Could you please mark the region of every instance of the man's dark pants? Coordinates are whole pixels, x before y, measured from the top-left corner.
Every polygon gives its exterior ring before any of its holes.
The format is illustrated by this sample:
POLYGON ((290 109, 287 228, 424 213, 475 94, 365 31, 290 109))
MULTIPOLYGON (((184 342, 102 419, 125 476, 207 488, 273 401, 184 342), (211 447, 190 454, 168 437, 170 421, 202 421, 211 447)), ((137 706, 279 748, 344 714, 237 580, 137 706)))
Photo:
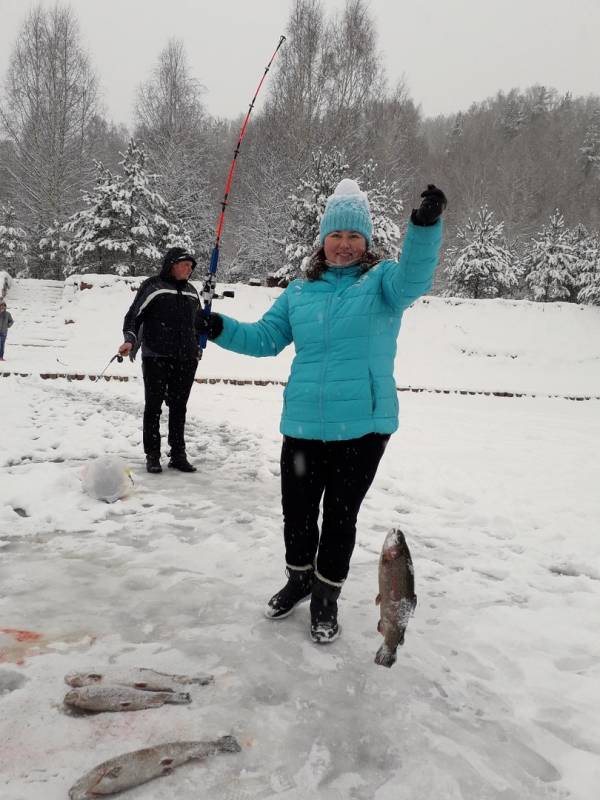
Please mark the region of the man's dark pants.
POLYGON ((142 363, 145 393, 145 404, 143 422, 143 440, 145 454, 160 453, 160 420, 162 403, 165 402, 169 409, 168 432, 168 441, 172 454, 185 453, 184 433, 187 401, 192 387, 197 366, 197 360, 180 360, 172 358, 151 357, 142 359, 142 363))

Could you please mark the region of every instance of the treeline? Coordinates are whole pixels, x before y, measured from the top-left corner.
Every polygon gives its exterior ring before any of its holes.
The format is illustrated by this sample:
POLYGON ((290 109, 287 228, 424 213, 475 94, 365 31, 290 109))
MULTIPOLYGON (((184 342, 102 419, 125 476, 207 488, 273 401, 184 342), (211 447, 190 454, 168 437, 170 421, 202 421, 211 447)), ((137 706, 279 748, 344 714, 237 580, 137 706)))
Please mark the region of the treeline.
MULTIPOLYGON (((265 88, 266 96, 252 119, 237 167, 221 262, 224 274, 233 279, 258 278, 282 283, 301 271, 303 260, 312 249, 324 200, 341 176, 357 177, 373 199, 377 244, 383 254, 393 255, 411 208, 426 182, 440 184, 449 197, 444 268, 439 271, 435 291, 485 297, 498 296, 599 303, 600 286, 600 98, 562 95, 543 85, 498 95, 455 115, 426 120, 404 84, 390 85, 384 70, 375 24, 365 0, 348 0, 338 16, 328 16, 320 0, 296 0, 287 25, 287 38, 265 88)), ((51 9, 37 8, 29 13, 15 42, 0 105, 0 269, 40 277, 60 277, 71 271, 117 271, 139 274, 153 270, 163 248, 176 240, 191 242, 201 260, 208 258, 226 174, 242 119, 215 119, 206 112, 199 80, 191 74, 182 42, 171 39, 157 56, 155 68, 137 92, 132 131, 113 124, 101 111, 97 76, 83 48, 74 12, 58 5, 51 9)))

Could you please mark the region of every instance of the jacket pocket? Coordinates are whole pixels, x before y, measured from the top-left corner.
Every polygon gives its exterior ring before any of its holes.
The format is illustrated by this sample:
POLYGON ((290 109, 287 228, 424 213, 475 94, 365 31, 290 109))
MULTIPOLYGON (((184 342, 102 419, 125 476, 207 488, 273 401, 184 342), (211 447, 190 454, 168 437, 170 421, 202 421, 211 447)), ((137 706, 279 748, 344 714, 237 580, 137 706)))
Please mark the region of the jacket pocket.
POLYGON ((376 401, 375 382, 370 368, 368 374, 369 378, 369 382, 371 401, 371 412, 373 415, 375 411, 376 401))

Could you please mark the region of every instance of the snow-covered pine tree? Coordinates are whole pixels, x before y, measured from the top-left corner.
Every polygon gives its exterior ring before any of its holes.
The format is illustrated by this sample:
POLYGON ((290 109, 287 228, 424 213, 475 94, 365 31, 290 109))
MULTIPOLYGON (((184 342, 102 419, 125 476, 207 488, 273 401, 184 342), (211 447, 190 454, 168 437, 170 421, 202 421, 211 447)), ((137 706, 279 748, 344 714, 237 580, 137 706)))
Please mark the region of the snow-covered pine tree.
POLYGON ((131 139, 122 161, 123 176, 113 176, 100 162, 96 163, 98 173, 96 185, 92 191, 84 195, 85 208, 71 217, 63 227, 70 237, 68 272, 95 272, 137 275, 146 274, 154 269, 167 248, 177 245, 193 251, 189 235, 175 219, 168 205, 155 189, 156 176, 148 173, 145 168, 146 158, 143 147, 131 139))
POLYGON ((7 205, 0 205, 0 271, 6 271, 9 275, 14 276, 26 269, 27 265, 26 252, 27 254, 26 234, 25 230, 17 225, 15 210, 9 201, 7 205))
POLYGON ((326 153, 319 149, 312 154, 311 162, 306 175, 300 182, 296 190, 290 197, 291 211, 285 250, 285 264, 268 278, 268 285, 285 286, 292 280, 301 275, 302 270, 319 243, 319 224, 325 208, 326 201, 349 168, 343 153, 335 149, 326 153))
POLYGON ((111 248, 109 237, 118 226, 121 178, 115 176, 99 161, 94 161, 97 173, 94 189, 83 193, 84 208, 72 215, 59 230, 56 225, 47 232, 45 239, 40 242, 40 247, 44 246, 48 248, 53 246, 53 250, 65 250, 67 254, 67 263, 65 267, 65 274, 76 272, 119 273, 118 264, 121 258, 118 251, 111 248))
POLYGON ((464 132, 464 116, 462 112, 458 112, 453 123, 452 128, 448 131, 445 154, 448 155, 452 154, 456 149, 462 140, 464 132))
POLYGON ((525 92, 525 109, 529 116, 530 121, 542 119, 555 105, 557 93, 555 89, 549 89, 543 85, 533 85, 525 92))
POLYGON ((480 208, 475 219, 469 218, 465 226, 458 228, 457 237, 460 244, 448 251, 447 257, 450 262, 445 269, 448 279, 445 295, 450 296, 477 298, 490 298, 513 295, 518 285, 517 273, 513 256, 504 245, 504 222, 496 223, 493 219, 494 213, 485 205, 480 208))
POLYGON ((592 242, 590 235, 583 224, 579 223, 574 228, 567 230, 567 239, 573 248, 574 262, 572 271, 574 284, 572 285, 570 298, 572 302, 577 302, 577 296, 581 287, 581 283, 582 275, 588 266, 588 261, 594 260, 591 251, 592 242))
POLYGON ((584 174, 587 177, 593 174, 600 176, 600 109, 596 109, 593 113, 584 135, 584 139, 579 151, 579 160, 582 165, 584 174))
POLYGON ((68 234, 63 230, 63 226, 55 219, 52 225, 44 231, 43 235, 38 242, 38 263, 43 265, 43 273, 46 278, 60 280, 67 274, 68 255, 69 245, 68 234))
POLYGON ((572 240, 577 258, 577 292, 576 301, 585 304, 600 305, 600 239, 599 235, 590 236, 584 226, 580 224, 571 233, 572 240))
POLYGON ((562 214, 557 208, 552 215, 549 222, 531 242, 531 249, 525 260, 526 277, 525 281, 534 300, 544 302, 564 300, 569 301, 572 297, 576 282, 575 276, 577 265, 577 259, 574 248, 569 239, 562 214))
POLYGON ((517 90, 513 88, 505 98, 501 93, 499 97, 503 99, 504 104, 499 121, 500 126, 507 139, 512 139, 518 135, 525 123, 525 116, 523 110, 523 102, 522 98, 517 90))
POLYGON ((400 187, 396 181, 389 182, 384 179, 376 179, 377 165, 371 158, 363 167, 360 174, 359 184, 363 190, 367 192, 373 223, 373 238, 371 249, 379 254, 384 258, 395 260, 398 256, 401 238, 401 232, 398 222, 403 209, 403 205, 400 193, 400 187))

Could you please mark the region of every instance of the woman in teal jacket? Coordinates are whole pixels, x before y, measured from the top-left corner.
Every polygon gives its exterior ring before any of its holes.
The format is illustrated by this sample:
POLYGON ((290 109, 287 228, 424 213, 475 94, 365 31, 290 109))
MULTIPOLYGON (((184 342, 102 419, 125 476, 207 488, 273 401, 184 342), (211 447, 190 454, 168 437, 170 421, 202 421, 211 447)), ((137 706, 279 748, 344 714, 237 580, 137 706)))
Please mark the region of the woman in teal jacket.
POLYGON ((444 193, 431 184, 423 194, 420 209, 413 210, 399 261, 380 261, 369 250, 373 228, 367 197, 353 180, 343 179, 329 199, 320 224, 321 247, 312 257, 305 279, 293 280, 258 323, 244 323, 213 313, 206 322, 206 332, 215 343, 228 350, 254 356, 275 356, 293 342, 296 352, 284 396, 280 429, 283 435, 281 473, 287 582, 267 603, 266 615, 271 619, 285 618, 298 603, 311 597, 311 638, 318 643, 328 643, 338 637, 337 600, 347 575, 355 542, 357 513, 374 477, 388 439, 398 426, 398 404, 394 370, 397 338, 404 310, 430 288, 442 239, 441 215, 446 204, 444 193), (323 502, 322 526, 319 534, 318 520, 321 498, 323 502))

